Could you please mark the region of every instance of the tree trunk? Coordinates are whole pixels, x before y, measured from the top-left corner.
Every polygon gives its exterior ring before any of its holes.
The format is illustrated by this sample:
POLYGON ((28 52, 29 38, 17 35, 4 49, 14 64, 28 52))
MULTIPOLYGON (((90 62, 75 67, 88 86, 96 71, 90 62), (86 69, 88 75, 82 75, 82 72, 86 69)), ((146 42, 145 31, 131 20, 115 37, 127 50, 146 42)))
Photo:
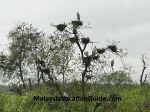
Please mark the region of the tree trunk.
POLYGON ((63 91, 65 91, 65 77, 64 72, 62 73, 63 77, 63 91))
POLYGON ((25 84, 23 75, 22 70, 22 64, 20 60, 19 65, 19 67, 20 77, 23 84, 23 87, 26 91, 26 85, 25 84))
POLYGON ((146 63, 144 59, 144 55, 142 55, 142 60, 143 66, 142 73, 140 77, 140 83, 142 87, 143 85, 143 78, 145 70, 147 67, 146 68, 146 63))
POLYGON ((29 82, 30 90, 32 90, 32 85, 30 77, 28 80, 29 82))
POLYGON ((146 68, 145 66, 142 71, 142 73, 140 77, 140 84, 143 85, 143 80, 144 72, 146 68))
POLYGON ((40 76, 38 68, 37 69, 37 80, 38 86, 40 83, 40 76))
POLYGON ((47 83, 45 81, 45 79, 42 71, 41 73, 41 77, 43 81, 43 83, 47 83))
MULTIPOLYGON (((85 66, 85 68, 82 74, 82 97, 85 97, 85 77, 87 70, 87 66, 85 66)), ((87 101, 84 100, 83 103, 83 112, 88 112, 88 111, 87 108, 88 110, 87 105, 87 101)))

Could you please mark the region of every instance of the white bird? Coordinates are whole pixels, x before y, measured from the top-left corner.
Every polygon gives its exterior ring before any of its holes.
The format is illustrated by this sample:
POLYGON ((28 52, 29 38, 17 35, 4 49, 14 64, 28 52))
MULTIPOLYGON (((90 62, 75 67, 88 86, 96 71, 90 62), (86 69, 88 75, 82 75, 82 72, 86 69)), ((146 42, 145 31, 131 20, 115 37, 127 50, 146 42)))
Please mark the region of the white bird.
POLYGON ((78 11, 77 14, 77 20, 80 21, 80 15, 78 11))

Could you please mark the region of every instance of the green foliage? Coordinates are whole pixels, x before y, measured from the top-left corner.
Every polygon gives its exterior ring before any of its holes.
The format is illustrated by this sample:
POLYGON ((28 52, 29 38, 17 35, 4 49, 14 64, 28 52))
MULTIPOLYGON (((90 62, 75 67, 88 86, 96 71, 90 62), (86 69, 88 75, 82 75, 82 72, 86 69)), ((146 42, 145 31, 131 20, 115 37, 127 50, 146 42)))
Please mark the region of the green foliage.
POLYGON ((10 59, 11 58, 6 55, 2 54, 0 56, 0 70, 2 75, 5 76, 10 76, 10 73, 11 75, 14 71, 16 67, 15 67, 13 63, 11 63, 10 59))
POLYGON ((119 85, 125 84, 129 84, 133 81, 132 80, 129 73, 122 71, 117 71, 115 72, 114 72, 110 74, 107 75, 107 74, 102 77, 102 79, 105 83, 106 82, 110 84, 119 85))
MULTIPOLYGON (((49 92, 47 87, 43 85, 42 85, 37 88, 36 87, 33 91, 29 91, 26 95, 22 96, 12 95, 9 93, 5 94, 1 93, 0 96, 0 112, 57 112, 82 112, 82 107, 83 105, 81 101, 76 101, 68 102, 68 107, 66 108, 63 104, 63 102, 50 102, 52 103, 41 101, 35 101, 33 100, 33 96, 39 95, 40 96, 55 96, 59 93, 52 91, 49 92)), ((120 94, 122 100, 120 101, 103 102, 103 105, 98 107, 96 110, 96 112, 100 112, 98 111, 105 112, 140 112, 140 108, 142 109, 144 106, 146 100, 147 102, 147 100, 146 96, 142 93, 141 94, 142 88, 141 90, 140 86, 136 85, 137 86, 133 86, 127 87, 129 86, 124 86, 124 88, 118 91, 122 91, 118 94, 120 94)), ((111 95, 111 93, 112 91, 109 92, 105 89, 109 89, 112 87, 106 86, 99 87, 100 85, 89 84, 87 88, 88 90, 87 95, 98 96, 106 96, 111 95), (101 90, 103 89, 104 91, 101 90)), ((74 82, 68 83, 68 92, 70 96, 80 95, 80 88, 77 87, 80 85, 80 82, 76 81, 72 81, 74 82)), ((95 102, 94 101, 90 102, 91 101, 87 102, 89 112, 93 112, 95 106, 95 102)), ((142 112, 147 112, 149 111, 145 108, 142 112)), ((148 90, 148 94, 150 97, 150 90, 148 90)))
POLYGON ((18 58, 22 60, 28 56, 32 49, 35 45, 36 43, 37 45, 40 41, 40 38, 42 34, 43 33, 36 31, 38 30, 31 25, 33 24, 31 24, 22 23, 18 25, 13 29, 9 32, 8 37, 11 40, 9 48, 10 52, 12 56, 12 58, 16 59, 14 58, 18 59, 18 58))

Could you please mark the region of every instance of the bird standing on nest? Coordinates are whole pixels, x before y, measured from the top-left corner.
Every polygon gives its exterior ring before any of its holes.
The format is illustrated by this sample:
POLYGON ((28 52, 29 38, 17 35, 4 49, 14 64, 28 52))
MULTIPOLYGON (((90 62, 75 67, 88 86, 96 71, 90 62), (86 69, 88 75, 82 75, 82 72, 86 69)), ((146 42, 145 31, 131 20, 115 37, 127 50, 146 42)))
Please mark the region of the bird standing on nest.
POLYGON ((78 11, 77 14, 77 20, 80 21, 80 15, 78 11))

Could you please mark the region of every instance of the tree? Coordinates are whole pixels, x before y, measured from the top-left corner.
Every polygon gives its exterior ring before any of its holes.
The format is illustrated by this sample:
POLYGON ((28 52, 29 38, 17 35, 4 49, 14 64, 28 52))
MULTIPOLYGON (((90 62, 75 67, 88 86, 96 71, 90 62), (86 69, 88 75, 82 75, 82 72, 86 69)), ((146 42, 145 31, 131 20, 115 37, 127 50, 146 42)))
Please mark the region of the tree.
MULTIPOLYGON (((90 38, 88 37, 84 37, 86 36, 81 35, 80 29, 85 28, 83 25, 83 21, 82 23, 81 18, 78 12, 77 14, 77 19, 72 21, 68 24, 61 24, 55 25, 58 31, 60 31, 60 33, 64 33, 65 32, 71 35, 70 36, 68 39, 72 44, 76 44, 79 49, 81 60, 82 60, 83 70, 81 74, 82 79, 81 77, 82 82, 81 87, 82 92, 82 96, 84 97, 86 96, 85 91, 86 82, 85 78, 89 78, 87 74, 88 73, 90 72, 90 67, 92 66, 92 62, 93 63, 99 59, 100 55, 104 54, 107 50, 112 52, 116 54, 117 55, 119 55, 119 53, 118 49, 116 45, 109 45, 105 48, 98 48, 92 49, 92 52, 89 56, 89 53, 87 51, 87 47, 91 42, 90 38)), ((84 104, 83 111, 86 112, 88 111, 86 106, 86 102, 84 100, 84 104)))
POLYGON ((56 31, 54 35, 51 35, 47 38, 42 40, 41 44, 39 45, 38 46, 35 60, 39 70, 42 72, 45 72, 44 69, 48 72, 48 74, 46 73, 48 76, 49 80, 51 79, 51 75, 54 75, 53 71, 54 72, 59 74, 62 73, 64 75, 66 71, 67 67, 68 69, 69 64, 68 64, 71 59, 73 51, 72 46, 68 41, 66 41, 67 36, 59 35, 56 31))
POLYGON ((140 78, 140 82, 141 86, 143 86, 147 79, 147 74, 145 75, 145 79, 144 77, 145 71, 148 65, 145 60, 145 58, 143 54, 142 56, 142 62, 143 66, 142 71, 140 78), (143 80, 143 78, 144 78, 144 79, 143 80))
POLYGON ((16 80, 21 80, 21 81, 23 85, 24 89, 26 89, 26 81, 28 78, 28 82, 31 86, 32 78, 30 77, 35 77, 39 86, 41 79, 45 83, 48 79, 57 81, 57 79, 58 75, 62 73, 63 77, 63 85, 64 87, 65 80, 65 76, 69 67, 69 63, 72 57, 73 51, 72 45, 67 39, 69 35, 67 34, 69 33, 60 33, 56 31, 51 35, 46 35, 42 32, 32 26, 32 24, 23 23, 19 24, 15 27, 9 32, 8 37, 10 41, 9 51, 10 51, 8 56, 6 56, 2 54, 0 58, 1 59, 0 66, 2 72, 15 78, 19 78, 16 80), (9 70, 9 75, 8 73, 9 70))
POLYGON ((37 42, 40 36, 41 36, 41 32, 37 32, 37 29, 32 26, 32 24, 31 24, 22 23, 18 25, 13 29, 9 32, 8 37, 10 40, 10 44, 9 48, 10 52, 10 60, 16 67, 16 74, 18 74, 22 82, 24 89, 26 89, 26 87, 24 77, 24 72, 23 68, 24 68, 25 61, 28 57, 30 53, 32 50, 32 48, 35 42, 37 42))

